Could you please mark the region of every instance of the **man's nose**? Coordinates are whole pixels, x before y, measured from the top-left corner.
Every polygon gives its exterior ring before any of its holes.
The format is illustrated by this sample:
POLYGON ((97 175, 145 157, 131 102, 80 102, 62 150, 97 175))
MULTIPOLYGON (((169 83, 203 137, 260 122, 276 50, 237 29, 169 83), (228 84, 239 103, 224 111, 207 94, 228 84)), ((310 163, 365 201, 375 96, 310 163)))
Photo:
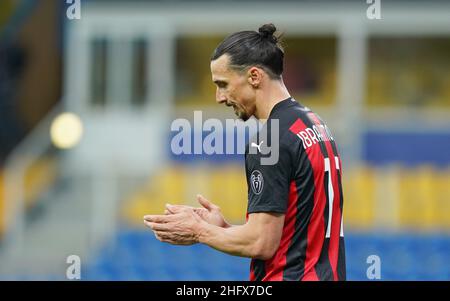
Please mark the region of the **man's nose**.
POLYGON ((216 91, 216 102, 220 104, 226 102, 227 100, 224 94, 219 92, 220 91, 216 91))

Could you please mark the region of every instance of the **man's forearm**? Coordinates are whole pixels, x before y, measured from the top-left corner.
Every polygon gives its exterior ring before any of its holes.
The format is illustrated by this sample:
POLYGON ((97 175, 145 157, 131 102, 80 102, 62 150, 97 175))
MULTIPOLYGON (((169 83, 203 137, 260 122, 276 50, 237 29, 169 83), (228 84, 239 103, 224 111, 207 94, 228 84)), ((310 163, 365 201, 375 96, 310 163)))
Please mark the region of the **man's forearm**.
POLYGON ((199 234, 199 242, 207 245, 217 250, 236 256, 255 258, 259 256, 258 240, 259 236, 256 232, 251 230, 245 225, 233 225, 227 224, 227 227, 220 227, 210 224, 204 223, 199 234))

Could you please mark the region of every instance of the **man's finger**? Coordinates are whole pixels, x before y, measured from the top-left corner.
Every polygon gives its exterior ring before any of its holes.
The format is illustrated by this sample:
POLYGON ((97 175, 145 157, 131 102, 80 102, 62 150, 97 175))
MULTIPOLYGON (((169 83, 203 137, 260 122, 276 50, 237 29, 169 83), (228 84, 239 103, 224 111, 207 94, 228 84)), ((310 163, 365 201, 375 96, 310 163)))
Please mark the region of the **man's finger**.
POLYGON ((160 231, 161 230, 156 230, 153 232, 161 238, 168 240, 174 240, 174 234, 170 232, 160 231))
POLYGON ((193 207, 184 205, 176 205, 166 204, 166 208, 170 213, 174 214, 182 212, 186 210, 190 210, 194 209, 193 207))
POLYGON ((160 235, 159 236, 157 232, 154 232, 154 234, 157 239, 162 242, 163 240, 163 239, 160 235))
POLYGON ((145 221, 144 220, 144 224, 150 228, 154 231, 169 231, 170 229, 170 227, 165 224, 156 223, 145 221))
POLYGON ((155 236, 159 239, 161 240, 162 239, 168 239, 169 237, 170 236, 163 234, 166 232, 158 231, 154 231, 155 236))
POLYGON ((173 217, 170 215, 145 215, 144 218, 145 221, 156 223, 165 223, 169 222, 173 220, 173 217))

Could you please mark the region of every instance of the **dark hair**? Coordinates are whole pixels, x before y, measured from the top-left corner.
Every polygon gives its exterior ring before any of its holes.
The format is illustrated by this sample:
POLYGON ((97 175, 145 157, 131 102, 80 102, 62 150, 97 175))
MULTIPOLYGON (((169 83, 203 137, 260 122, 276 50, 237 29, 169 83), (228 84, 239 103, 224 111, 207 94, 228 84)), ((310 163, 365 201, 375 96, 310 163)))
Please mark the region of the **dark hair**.
POLYGON ((265 70, 272 79, 280 79, 283 71, 283 66, 284 52, 279 40, 280 36, 274 36, 276 28, 272 23, 262 25, 257 31, 241 31, 232 34, 223 40, 214 51, 211 57, 211 61, 215 60, 225 54, 230 55, 230 67, 239 70, 244 70, 251 66, 257 66, 265 70))

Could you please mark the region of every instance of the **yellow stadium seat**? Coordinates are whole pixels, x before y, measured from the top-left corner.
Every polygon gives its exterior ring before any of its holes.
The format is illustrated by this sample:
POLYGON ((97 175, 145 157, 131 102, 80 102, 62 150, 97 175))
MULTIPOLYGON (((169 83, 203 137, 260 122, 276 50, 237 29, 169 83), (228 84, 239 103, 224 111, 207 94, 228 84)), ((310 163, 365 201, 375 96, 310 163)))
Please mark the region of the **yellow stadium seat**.
POLYGON ((150 183, 126 200, 122 213, 123 217, 131 224, 141 223, 143 214, 163 214, 166 203, 177 204, 184 204, 197 207, 199 205, 195 197, 199 193, 214 203, 221 207, 223 213, 229 221, 241 221, 245 219, 247 201, 245 176, 244 171, 240 166, 224 165, 223 166, 213 167, 202 166, 197 168, 180 166, 171 166, 159 172, 157 176, 152 176, 150 183))
MULTIPOLYGON (((40 159, 33 164, 25 171, 25 175, 22 187, 25 207, 25 209, 29 209, 33 207, 39 199, 39 196, 52 185, 56 178, 57 163, 55 159, 51 157, 46 157, 40 159)), ((5 220, 6 213, 5 210, 5 177, 2 171, 0 174, 0 238, 6 230, 8 221, 5 220)))
MULTIPOLYGON (((348 170, 343 174, 344 212, 344 218, 346 226, 352 229, 364 230, 374 227, 393 227, 421 229, 425 230, 439 228, 450 229, 450 170, 442 171, 437 171, 431 167, 424 166, 416 169, 407 169, 396 167, 385 169, 376 169, 368 167, 360 167, 348 170)), ((227 220, 233 223, 239 223, 244 222, 247 208, 247 188, 244 168, 236 163, 217 166, 204 165, 200 167, 170 166, 159 172, 140 190, 126 200, 123 212, 124 218, 133 224, 142 223, 142 216, 146 214, 162 214, 166 203, 199 206, 195 197, 197 193, 203 194, 207 199, 221 207, 223 213, 227 220)))
POLYGON ((441 175, 431 167, 426 166, 415 169, 403 170, 400 183, 399 196, 399 218, 401 227, 420 229, 424 230, 436 228, 440 226, 439 224, 443 221, 441 217, 441 212, 445 210, 445 205, 440 199, 440 194, 444 191, 444 187, 440 187, 441 175))
POLYGON ((346 226, 353 228, 368 228, 372 226, 374 217, 374 192, 375 188, 374 177, 374 173, 371 169, 362 167, 346 171, 343 175, 344 212, 344 218, 346 226))
POLYGON ((121 213, 125 220, 131 224, 138 224, 142 223, 142 217, 146 214, 163 214, 167 203, 174 204, 185 204, 185 189, 187 178, 184 168, 173 166, 160 171, 151 176, 151 180, 135 193, 127 198, 121 213))
POLYGON ((220 168, 217 168, 212 172, 210 181, 211 201, 216 203, 222 210, 222 212, 227 219, 232 222, 239 222, 244 221, 247 207, 247 200, 245 172, 243 168, 231 165, 220 168))
POLYGON ((43 158, 37 161, 32 165, 28 168, 25 174, 24 187, 24 192, 25 204, 26 208, 32 207, 38 199, 38 196, 44 191, 49 188, 51 184, 55 181, 56 175, 56 162, 54 158, 46 157, 48 158, 43 158))
POLYGON ((434 181, 434 188, 436 200, 435 203, 436 213, 435 218, 437 227, 445 229, 450 229, 450 169, 446 169, 448 170, 437 172, 434 181))

